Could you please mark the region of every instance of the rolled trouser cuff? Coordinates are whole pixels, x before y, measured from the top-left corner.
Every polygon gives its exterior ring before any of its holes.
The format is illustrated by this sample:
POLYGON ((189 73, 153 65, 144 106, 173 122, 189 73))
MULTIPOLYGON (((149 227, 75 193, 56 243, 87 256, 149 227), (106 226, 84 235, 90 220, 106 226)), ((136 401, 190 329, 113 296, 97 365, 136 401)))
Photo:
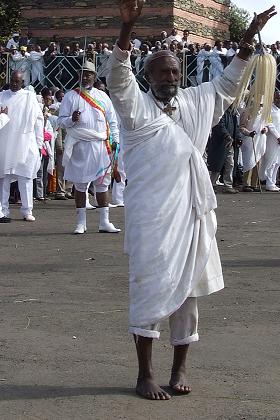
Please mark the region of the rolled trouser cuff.
POLYGON ((155 330, 141 329, 143 328, 135 327, 130 327, 129 330, 129 332, 135 335, 144 337, 148 338, 159 339, 160 335, 160 332, 155 330))
POLYGON ((184 338, 185 339, 181 339, 171 338, 170 341, 172 346, 187 345, 191 343, 199 341, 199 335, 200 334, 196 333, 192 335, 184 338))

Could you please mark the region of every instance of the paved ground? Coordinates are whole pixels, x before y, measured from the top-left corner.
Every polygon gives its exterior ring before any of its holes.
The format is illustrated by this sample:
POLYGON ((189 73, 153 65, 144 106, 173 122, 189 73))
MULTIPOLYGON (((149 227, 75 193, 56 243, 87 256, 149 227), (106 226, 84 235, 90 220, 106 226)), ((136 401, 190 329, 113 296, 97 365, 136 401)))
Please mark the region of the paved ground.
MULTIPOLYGON (((103 235, 96 233, 98 216, 94 210, 89 213, 89 234, 79 237, 71 235, 74 219, 73 202, 51 202, 35 205, 36 224, 27 224, 18 219, 7 225, 0 225, 1 292, 0 297, 0 420, 106 420, 123 419, 132 420, 149 419, 162 420, 177 419, 200 420, 280 420, 279 308, 280 288, 279 282, 280 254, 279 194, 266 193, 262 196, 254 193, 235 196, 219 195, 219 228, 218 239, 225 271, 226 287, 224 292, 200 300, 200 342, 193 345, 189 360, 189 374, 193 392, 187 397, 173 397, 171 401, 151 402, 139 398, 133 393, 136 371, 136 363, 132 339, 127 333, 127 261, 122 252, 123 235, 103 235)), ((163 325, 162 339, 155 345, 155 366, 160 384, 165 385, 168 381, 171 357, 167 325, 163 325)), ((112 220, 123 227, 123 209, 111 209, 112 220)), ((19 218, 18 208, 13 208, 12 217, 19 218)))

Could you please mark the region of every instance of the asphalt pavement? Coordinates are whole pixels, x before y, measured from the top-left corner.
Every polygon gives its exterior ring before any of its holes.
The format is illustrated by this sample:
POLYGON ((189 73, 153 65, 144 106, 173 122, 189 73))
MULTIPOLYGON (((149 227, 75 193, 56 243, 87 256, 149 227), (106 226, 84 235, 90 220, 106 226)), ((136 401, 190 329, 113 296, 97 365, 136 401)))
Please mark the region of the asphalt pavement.
MULTIPOLYGON (((0 291, 0 420, 113 420, 117 419, 136 420, 148 419, 155 420, 280 420, 280 330, 279 325, 280 279, 280 226, 279 219, 280 193, 241 193, 236 195, 218 194, 218 241, 224 269, 226 287, 222 292, 200 299, 200 341, 192 345, 189 355, 189 377, 193 390, 189 396, 175 396, 169 401, 147 401, 135 395, 134 388, 137 371, 133 339, 128 333, 128 271, 127 258, 123 254, 123 234, 97 234, 98 214, 96 210, 88 211, 88 234, 77 236, 71 234, 75 220, 73 200, 36 203, 34 211, 36 223, 29 223, 21 221, 18 206, 12 205, 12 224, 0 225, 0 291)), ((160 385, 168 385, 172 354, 168 338, 168 322, 162 324, 162 337, 154 346, 154 366, 160 385)), ((123 208, 111 209, 111 220, 123 229, 123 208)))

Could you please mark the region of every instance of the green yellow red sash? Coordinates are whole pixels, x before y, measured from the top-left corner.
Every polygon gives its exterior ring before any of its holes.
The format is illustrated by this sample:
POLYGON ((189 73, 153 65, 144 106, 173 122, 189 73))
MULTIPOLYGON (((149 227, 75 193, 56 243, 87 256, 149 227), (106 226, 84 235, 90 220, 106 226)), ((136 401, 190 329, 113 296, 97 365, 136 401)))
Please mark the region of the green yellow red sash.
POLYGON ((103 113, 106 122, 107 134, 106 145, 107 151, 109 155, 112 153, 112 139, 110 131, 110 126, 107 120, 106 115, 106 111, 103 105, 98 100, 94 98, 85 90, 81 90, 77 87, 75 90, 77 94, 79 94, 89 105, 103 113))

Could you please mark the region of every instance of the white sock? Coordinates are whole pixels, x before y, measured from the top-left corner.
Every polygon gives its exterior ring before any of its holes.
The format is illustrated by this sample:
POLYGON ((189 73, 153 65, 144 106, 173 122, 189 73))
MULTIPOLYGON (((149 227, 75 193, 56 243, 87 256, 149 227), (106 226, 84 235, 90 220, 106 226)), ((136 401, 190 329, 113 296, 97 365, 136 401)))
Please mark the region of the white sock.
POLYGON ((84 208, 76 208, 77 224, 80 224, 86 227, 86 207, 84 208))
POLYGON ((90 205, 89 196, 88 189, 86 192, 86 206, 90 205))
POLYGON ((109 223, 109 207, 101 207, 100 209, 99 207, 100 219, 100 226, 104 226, 109 223))

